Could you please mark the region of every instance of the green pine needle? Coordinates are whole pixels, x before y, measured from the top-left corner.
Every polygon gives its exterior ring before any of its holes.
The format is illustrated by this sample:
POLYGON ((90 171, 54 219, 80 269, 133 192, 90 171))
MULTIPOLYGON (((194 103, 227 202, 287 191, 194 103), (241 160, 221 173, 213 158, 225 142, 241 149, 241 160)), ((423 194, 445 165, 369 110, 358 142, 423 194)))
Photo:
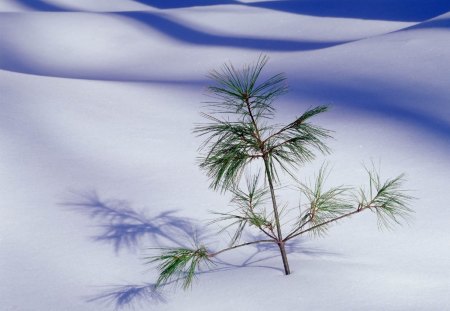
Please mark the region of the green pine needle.
POLYGON ((351 203, 349 193, 350 188, 341 186, 325 189, 325 184, 328 174, 326 165, 321 167, 313 185, 309 185, 301 183, 299 187, 300 191, 305 195, 309 202, 309 207, 307 211, 299 217, 298 226, 300 227, 307 223, 308 221, 309 227, 315 227, 315 229, 308 232, 318 235, 324 235, 328 229, 328 221, 335 219, 350 212, 354 207, 351 203), (323 223, 327 225, 316 226, 323 223))
POLYGON ((401 224, 402 221, 408 221, 414 211, 409 208, 409 204, 414 198, 402 187, 405 181, 404 174, 402 174, 394 178, 382 182, 378 172, 373 168, 371 169, 366 169, 369 179, 369 187, 367 192, 362 187, 359 191, 359 205, 366 207, 375 212, 378 218, 378 227, 390 229, 397 224, 401 224))
POLYGON ((210 73, 209 77, 214 81, 214 85, 210 86, 208 89, 210 93, 217 101, 210 103, 210 106, 218 110, 222 113, 239 114, 247 117, 248 113, 244 103, 247 98, 251 102, 251 106, 258 117, 272 118, 274 110, 271 104, 274 98, 286 92, 287 88, 285 82, 286 78, 283 73, 275 75, 260 83, 258 83, 261 77, 262 70, 268 61, 268 56, 260 56, 255 64, 245 66, 241 69, 237 69, 231 64, 225 64, 221 70, 215 70, 210 73))
POLYGON ((328 110, 328 106, 320 106, 309 109, 294 121, 285 126, 280 128, 275 125, 267 125, 264 120, 273 117, 275 110, 273 103, 274 98, 286 92, 285 78, 283 74, 278 74, 260 82, 263 69, 269 59, 265 56, 261 56, 255 64, 245 66, 241 69, 237 69, 232 65, 226 64, 220 71, 213 71, 210 75, 215 84, 208 89, 217 101, 209 103, 210 113, 201 113, 208 123, 197 124, 193 132, 205 139, 199 150, 204 152, 199 159, 200 165, 211 179, 211 187, 216 190, 226 191, 238 184, 246 167, 255 160, 266 157, 271 176, 278 181, 278 168, 294 177, 294 169, 315 158, 315 152, 328 153, 329 149, 323 141, 330 137, 331 132, 321 127, 310 123, 310 119, 328 110), (220 114, 221 118, 216 116, 220 114))
POLYGON ((182 288, 186 290, 186 289, 190 288, 201 263, 209 264, 211 262, 206 249, 207 248, 201 247, 197 249, 175 248, 161 249, 162 254, 147 258, 150 259, 147 263, 158 263, 157 269, 159 270, 159 276, 156 283, 157 287, 173 282, 177 283, 182 280, 182 288))
POLYGON ((213 212, 213 214, 221 216, 210 223, 227 222, 229 223, 220 231, 224 231, 231 227, 236 227, 235 232, 232 236, 230 243, 231 246, 238 242, 246 226, 253 226, 263 231, 267 230, 271 231, 274 227, 273 220, 267 216, 264 206, 268 198, 269 192, 267 187, 258 187, 260 177, 260 173, 253 176, 247 175, 246 177, 247 185, 246 183, 247 189, 243 190, 237 187, 231 189, 232 195, 231 203, 237 207, 234 211, 226 213, 213 212))

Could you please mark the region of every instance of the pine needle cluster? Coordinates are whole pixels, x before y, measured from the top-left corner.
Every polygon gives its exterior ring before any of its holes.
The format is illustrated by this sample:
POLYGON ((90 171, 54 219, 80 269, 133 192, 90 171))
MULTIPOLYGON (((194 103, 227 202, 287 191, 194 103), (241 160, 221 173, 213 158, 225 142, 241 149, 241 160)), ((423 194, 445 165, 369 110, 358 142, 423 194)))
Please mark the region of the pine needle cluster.
POLYGON ((208 251, 203 247, 199 247, 198 249, 178 248, 174 248, 160 249, 162 253, 157 256, 151 257, 148 263, 158 262, 157 268, 160 272, 159 278, 157 280, 156 287, 173 282, 177 283, 181 281, 183 289, 187 289, 191 286, 192 282, 201 263, 205 263, 207 266, 210 262, 208 251))

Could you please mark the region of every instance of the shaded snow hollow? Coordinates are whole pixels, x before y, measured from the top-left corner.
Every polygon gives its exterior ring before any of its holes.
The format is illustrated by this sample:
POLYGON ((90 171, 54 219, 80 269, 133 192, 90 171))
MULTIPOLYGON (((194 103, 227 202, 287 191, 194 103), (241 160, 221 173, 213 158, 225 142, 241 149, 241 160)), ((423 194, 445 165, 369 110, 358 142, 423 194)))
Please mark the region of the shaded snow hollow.
MULTIPOLYGON (((1 0, 0 11, 0 309, 10 311, 98 311, 132 307, 138 310, 418 310, 450 310, 450 192, 450 39, 450 2, 441 0, 376 1, 372 0, 265 1, 201 0, 178 1, 139 0, 1 0), (212 271, 200 274, 191 291, 151 291, 157 273, 142 262, 151 247, 189 244, 188 236, 195 235, 210 248, 217 248, 226 241, 215 235, 215 228, 203 226, 211 216, 209 210, 228 211, 228 198, 208 190, 208 181, 196 165, 197 148, 201 141, 191 134, 205 100, 206 73, 229 61, 237 65, 254 61, 262 52, 270 57, 267 74, 286 72, 291 92, 278 102, 278 122, 287 122, 311 106, 328 103, 333 109, 316 122, 336 132, 330 144, 334 151, 301 170, 300 179, 309 179, 325 160, 334 168, 328 183, 358 185, 366 181, 361 163, 380 163, 382 175, 388 178, 405 172, 414 197, 415 218, 407 225, 381 233, 371 212, 348 219, 334 226, 327 237, 318 239, 303 238, 288 246, 292 275, 284 277, 276 249, 251 247, 224 254, 212 271)), ((285 197, 292 206, 298 203, 296 195, 285 197)))

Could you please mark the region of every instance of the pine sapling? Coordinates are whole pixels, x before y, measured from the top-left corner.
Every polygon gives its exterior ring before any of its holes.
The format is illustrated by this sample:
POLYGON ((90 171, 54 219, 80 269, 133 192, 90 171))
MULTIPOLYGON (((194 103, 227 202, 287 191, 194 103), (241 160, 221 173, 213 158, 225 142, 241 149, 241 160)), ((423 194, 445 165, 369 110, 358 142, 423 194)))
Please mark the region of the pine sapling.
POLYGON ((367 169, 368 187, 356 190, 342 186, 325 189, 326 167, 321 168, 314 182, 310 184, 298 182, 295 175, 298 168, 316 158, 316 153, 326 154, 331 152, 324 141, 331 137, 331 131, 310 123, 312 119, 328 110, 328 106, 319 106, 309 109, 287 125, 269 124, 275 115, 274 100, 287 91, 286 78, 282 73, 261 81, 261 73, 268 60, 267 56, 261 56, 256 63, 239 69, 230 64, 225 64, 221 69, 210 72, 213 83, 208 89, 214 101, 208 103, 209 113, 201 113, 207 122, 196 125, 194 132, 205 140, 201 146, 200 166, 210 179, 212 189, 232 194, 231 204, 235 206, 235 210, 228 212, 217 212, 214 223, 225 223, 223 230, 235 228, 228 247, 217 251, 211 251, 202 246, 193 249, 181 248, 171 248, 161 249, 162 254, 148 258, 150 262, 157 262, 160 275, 157 281, 158 286, 180 281, 184 289, 189 288, 200 266, 211 263, 212 258, 238 248, 261 243, 272 243, 278 246, 285 274, 291 274, 285 244, 289 241, 305 234, 324 235, 332 224, 344 218, 369 210, 376 213, 379 226, 389 227, 407 218, 412 212, 408 205, 411 198, 403 188, 404 175, 383 181, 375 169, 367 169), (283 224, 276 193, 280 184, 280 173, 291 177, 298 191, 307 201, 306 208, 298 211, 289 228, 283 224), (244 242, 239 242, 246 227, 255 229, 265 238, 244 242), (241 187, 241 179, 245 180, 245 188, 241 187))

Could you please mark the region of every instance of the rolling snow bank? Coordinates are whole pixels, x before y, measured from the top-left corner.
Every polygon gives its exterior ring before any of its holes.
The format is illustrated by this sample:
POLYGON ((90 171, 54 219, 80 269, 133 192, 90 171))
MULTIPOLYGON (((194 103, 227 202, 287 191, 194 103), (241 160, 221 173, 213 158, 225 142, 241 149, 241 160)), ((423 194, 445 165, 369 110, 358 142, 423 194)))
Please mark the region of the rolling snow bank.
MULTIPOLYGON (((448 1, 349 1, 99 1, 54 1, 6 0, 0 4, 0 214, 0 303, 2 310, 82 311, 132 307, 138 310, 293 310, 450 310, 450 222, 449 195, 450 167, 450 18, 448 1), (286 122, 313 105, 330 104, 333 110, 316 121, 323 126, 335 131, 332 155, 319 159, 301 171, 301 179, 312 177, 324 160, 333 166, 329 184, 363 184, 366 180, 362 163, 379 162, 383 177, 393 177, 405 171, 415 201, 411 204, 416 213, 412 222, 393 231, 378 231, 374 215, 367 214, 343 221, 331 230, 329 236, 319 239, 302 239, 289 246, 293 274, 285 278, 276 249, 251 247, 225 254, 211 272, 202 273, 191 291, 151 290, 157 274, 142 262, 151 247, 186 244, 193 234, 213 249, 223 242, 205 222, 212 217, 207 210, 228 210, 227 197, 208 190, 208 181, 196 165, 197 148, 200 142, 191 132, 205 101, 206 73, 229 61, 237 65, 254 61, 262 52, 271 57, 266 74, 286 72, 291 92, 279 101, 277 121, 286 122)), ((296 196, 290 196, 290 204, 298 204, 296 196)))

